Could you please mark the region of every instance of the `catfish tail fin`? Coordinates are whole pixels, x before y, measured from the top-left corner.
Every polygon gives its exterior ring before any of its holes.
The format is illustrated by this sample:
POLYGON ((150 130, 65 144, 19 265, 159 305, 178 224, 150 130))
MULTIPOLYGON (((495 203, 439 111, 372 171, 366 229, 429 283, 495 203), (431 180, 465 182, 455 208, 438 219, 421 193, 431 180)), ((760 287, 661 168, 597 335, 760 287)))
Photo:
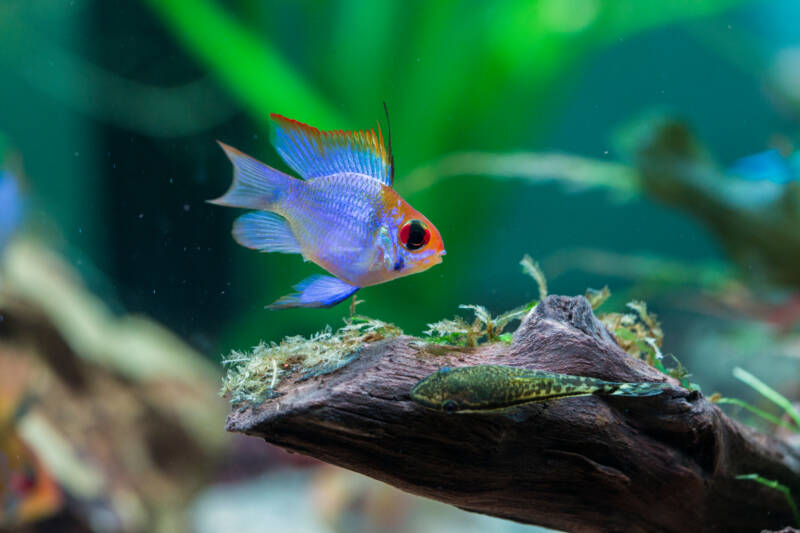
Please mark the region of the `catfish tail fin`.
POLYGON ((599 392, 600 394, 620 396, 637 397, 643 397, 652 396, 660 394, 667 388, 669 388, 669 384, 661 382, 634 382, 632 383, 607 383, 599 392))
POLYGON ((291 176, 270 167, 234 148, 219 141, 218 142, 234 166, 233 182, 227 192, 219 198, 207 201, 214 204, 233 207, 264 210, 269 209, 290 186, 297 180, 291 176))

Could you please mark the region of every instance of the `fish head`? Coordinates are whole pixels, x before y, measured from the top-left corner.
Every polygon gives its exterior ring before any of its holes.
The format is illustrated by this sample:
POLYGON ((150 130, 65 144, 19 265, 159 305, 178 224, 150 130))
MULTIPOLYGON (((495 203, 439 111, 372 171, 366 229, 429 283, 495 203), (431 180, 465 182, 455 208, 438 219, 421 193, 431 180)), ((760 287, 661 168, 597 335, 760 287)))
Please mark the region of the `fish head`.
POLYGON ((410 392, 410 396, 413 401, 429 409, 440 410, 444 410, 444 404, 449 400, 446 396, 446 375, 449 370, 448 366, 443 368, 425 378, 416 384, 410 392))
POLYGON ((392 206, 389 211, 389 222, 386 226, 389 233, 388 238, 393 243, 394 251, 391 263, 386 265, 395 277, 405 276, 423 271, 442 262, 442 258, 446 253, 441 235, 438 230, 427 218, 398 196, 392 194, 392 206))
POLYGON ((426 408, 452 413, 469 411, 477 402, 471 381, 468 369, 464 368, 455 369, 448 367, 442 367, 436 372, 417 383, 412 389, 410 393, 412 400, 426 408))
POLYGON ((492 365, 477 365, 454 368, 443 367, 416 384, 410 392, 411 399, 424 407, 449 413, 469 413, 502 410, 508 407, 510 402, 513 403, 513 381, 506 370, 492 365))

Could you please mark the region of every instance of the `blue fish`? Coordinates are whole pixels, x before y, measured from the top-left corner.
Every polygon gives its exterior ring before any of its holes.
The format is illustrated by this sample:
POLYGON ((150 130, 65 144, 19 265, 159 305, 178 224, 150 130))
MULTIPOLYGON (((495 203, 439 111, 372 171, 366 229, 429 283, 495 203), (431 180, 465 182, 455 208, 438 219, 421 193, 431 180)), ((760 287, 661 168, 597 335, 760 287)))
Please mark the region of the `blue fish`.
POLYGON ((728 172, 748 181, 766 181, 782 185, 800 179, 800 152, 794 152, 789 157, 785 157, 777 150, 773 149, 744 157, 734 162, 728 172))
POLYGON ((233 230, 234 239, 241 245, 264 252, 296 253, 324 268, 331 276, 316 274, 294 286, 296 292, 281 298, 268 307, 272 309, 298 307, 329 307, 342 301, 361 288, 423 271, 441 262, 445 252, 441 236, 432 223, 393 190, 393 159, 389 140, 389 150, 385 149, 381 131, 323 131, 273 113, 271 119, 273 144, 284 160, 302 179, 278 171, 225 144, 219 143, 234 166, 234 181, 225 195, 210 202, 220 205, 255 210, 236 219, 233 230))
POLYGON ((20 184, 16 177, 9 171, 4 170, 0 170, 0 251, 1 253, 11 237, 19 226, 22 220, 24 208, 24 199, 20 188, 20 184))

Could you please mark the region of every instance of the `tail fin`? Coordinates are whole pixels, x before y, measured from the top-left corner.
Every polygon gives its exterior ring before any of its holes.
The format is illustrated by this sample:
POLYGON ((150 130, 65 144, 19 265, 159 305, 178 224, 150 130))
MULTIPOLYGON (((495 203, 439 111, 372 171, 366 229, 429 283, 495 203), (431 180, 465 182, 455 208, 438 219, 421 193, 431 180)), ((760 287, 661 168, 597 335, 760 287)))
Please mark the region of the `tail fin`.
POLYGON ((234 148, 219 141, 218 142, 234 166, 234 175, 232 184, 224 195, 208 202, 219 205, 262 210, 267 209, 276 202, 280 194, 288 188, 296 179, 264 164, 234 148))
POLYGON ((659 382, 635 382, 633 383, 609 383, 599 391, 600 394, 633 397, 641 397, 652 396, 661 394, 670 384, 659 382))

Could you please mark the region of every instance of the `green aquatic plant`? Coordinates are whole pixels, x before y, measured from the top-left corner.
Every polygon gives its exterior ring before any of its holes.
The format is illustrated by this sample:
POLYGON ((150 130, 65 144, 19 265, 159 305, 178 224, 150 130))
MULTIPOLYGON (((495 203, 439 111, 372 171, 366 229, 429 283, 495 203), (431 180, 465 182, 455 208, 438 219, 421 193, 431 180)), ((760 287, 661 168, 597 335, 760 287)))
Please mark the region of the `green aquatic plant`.
POLYGON ((747 371, 739 367, 735 367, 733 371, 734 377, 743 382, 755 390, 765 398, 781 408, 793 421, 795 425, 794 431, 800 433, 800 413, 796 407, 784 396, 747 371))
POLYGON ((778 426, 780 426, 786 429, 795 431, 796 429, 791 425, 772 414, 762 409, 756 407, 738 398, 724 397, 717 393, 710 397, 710 401, 714 403, 734 405, 744 409, 758 417, 778 426))
MULTIPOLYGON (((800 434, 800 413, 790 400, 752 374, 739 367, 735 367, 733 371, 734 377, 743 382, 755 390, 762 396, 782 409, 788 417, 789 421, 784 420, 775 415, 737 398, 724 397, 717 393, 711 396, 710 401, 719 404, 728 404, 740 407, 760 418, 795 433, 800 434)), ((795 525, 800 526, 800 513, 789 488, 775 480, 770 480, 756 473, 737 475, 735 479, 744 480, 750 480, 780 492, 784 495, 795 519, 795 525)))
MULTIPOLYGON (((632 301, 626 304, 634 313, 611 312, 598 315, 598 318, 614 336, 619 346, 629 354, 636 358, 644 361, 661 372, 680 381, 683 387, 692 390, 700 390, 699 385, 690 381, 691 374, 673 354, 664 354, 661 349, 664 338, 663 331, 656 315, 648 310, 646 303, 642 301, 632 301), (668 366, 664 363, 670 359, 673 364, 668 366)), ((600 291, 587 291, 587 296, 594 309, 605 302, 611 295, 607 286, 600 291)))
POLYGON ((640 301, 632 301, 626 305, 635 313, 623 313, 613 312, 601 314, 598 317, 614 335, 619 345, 629 354, 644 361, 663 372, 667 373, 662 361, 664 357, 660 349, 663 342, 664 335, 656 315, 648 311, 646 304, 640 301))
POLYGON ((744 480, 751 480, 765 486, 781 492, 785 497, 794 517, 795 523, 796 526, 800 526, 800 513, 789 488, 786 486, 774 480, 767 479, 758 474, 753 473, 749 474, 739 475, 735 479, 744 480))
POLYGON ((724 397, 719 394, 712 395, 711 401, 715 403, 735 405, 744 409, 756 416, 771 423, 794 432, 800 434, 800 413, 790 400, 752 374, 739 367, 735 367, 733 371, 734 377, 743 382, 755 390, 763 397, 783 410, 789 420, 787 421, 765 410, 754 406, 738 398, 724 397))
MULTIPOLYGON (((710 401, 719 404, 728 404, 743 408, 757 417, 800 435, 800 414, 791 401, 771 387, 750 373, 737 366, 733 371, 734 376, 755 390, 762 396, 782 409, 788 417, 789 421, 784 420, 767 411, 754 406, 738 398, 724 397, 717 393, 711 396, 710 401)), ((795 519, 795 525, 800 526, 800 513, 789 488, 775 480, 770 480, 756 473, 750 473, 736 476, 740 480, 750 480, 778 491, 784 495, 795 519)))
POLYGON ((329 327, 309 337, 297 336, 286 337, 279 343, 261 343, 249 352, 234 351, 221 362, 229 368, 223 379, 220 395, 229 396, 233 405, 244 402, 255 403, 277 396, 276 388, 287 376, 294 375, 300 380, 333 372, 355 359, 366 344, 402 334, 402 330, 392 324, 361 316, 356 316, 340 329, 334 331, 329 327))
POLYGON ((253 117, 261 121, 277 110, 291 116, 310 116, 322 124, 344 124, 339 114, 270 43, 238 22, 230 13, 210 0, 146 0, 151 7, 179 41, 247 107, 253 117))
POLYGON ((480 339, 485 337, 488 342, 501 341, 511 343, 511 334, 502 332, 512 320, 522 319, 535 304, 531 304, 514 309, 493 317, 484 306, 468 304, 458 306, 462 309, 471 309, 474 313, 474 320, 470 323, 458 316, 428 324, 428 329, 424 331, 426 341, 436 343, 472 347, 477 346, 480 339))
POLYGON ((467 346, 476 346, 479 339, 483 334, 480 322, 478 318, 471 324, 467 322, 460 316, 456 316, 452 319, 445 319, 432 323, 428 324, 428 328, 423 332, 425 336, 424 340, 429 342, 441 344, 467 346))
POLYGON ((543 300, 548 295, 548 291, 546 278, 541 268, 537 262, 533 261, 531 257, 527 254, 525 254, 520 262, 524 273, 528 274, 530 276, 536 281, 539 291, 539 301, 543 300))
POLYGON ((601 306, 611 297, 611 293, 609 288, 606 284, 602 289, 597 290, 597 289, 588 288, 585 293, 585 297, 590 304, 593 310, 597 309, 601 306))
MULTIPOLYGON (((506 343, 511 343, 512 335, 503 331, 513 320, 521 320, 538 302, 534 301, 493 317, 484 306, 471 304, 461 304, 459 308, 473 310, 474 318, 471 323, 458 316, 428 324, 428 328, 424 332, 424 341, 435 343, 469 347, 477 346, 480 340, 485 338, 487 342, 500 341, 506 343)), ((534 279, 538 287, 540 301, 547 296, 547 282, 543 272, 537 263, 527 254, 520 261, 523 271, 534 279)))

